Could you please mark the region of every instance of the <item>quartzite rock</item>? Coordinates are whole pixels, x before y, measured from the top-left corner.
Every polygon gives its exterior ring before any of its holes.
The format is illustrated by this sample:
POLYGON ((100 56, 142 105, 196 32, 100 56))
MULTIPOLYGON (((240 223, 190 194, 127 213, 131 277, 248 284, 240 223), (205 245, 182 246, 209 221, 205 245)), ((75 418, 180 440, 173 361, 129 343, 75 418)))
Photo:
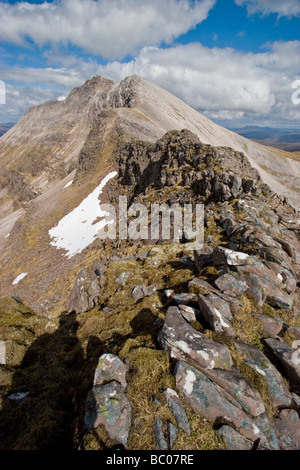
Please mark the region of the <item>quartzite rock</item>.
POLYGON ((287 254, 281 249, 277 249, 265 247, 259 249, 258 252, 259 255, 269 261, 276 263, 280 265, 289 271, 294 275, 294 271, 291 265, 291 260, 287 254))
POLYGON ((152 284, 152 285, 146 287, 145 285, 139 285, 135 287, 134 288, 132 292, 133 298, 137 301, 143 298, 151 295, 155 293, 157 289, 156 284, 152 284))
POLYGON ((160 333, 160 340, 165 350, 169 350, 172 357, 178 360, 183 360, 199 366, 203 368, 214 369, 212 368, 226 369, 230 369, 232 365, 232 358, 229 349, 225 346, 208 338, 194 329, 185 321, 177 307, 169 307, 166 316, 164 325, 160 333))
POLYGON ((279 287, 281 282, 277 277, 275 273, 262 263, 258 266, 253 265, 237 266, 234 269, 241 274, 240 279, 244 281, 249 287, 259 289, 263 294, 262 299, 267 301, 270 305, 276 308, 290 309, 293 304, 293 297, 282 290, 283 286, 279 287))
POLYGON ((240 252, 234 251, 230 249, 219 246, 214 249, 213 254, 213 262, 214 266, 218 267, 226 265, 231 266, 241 266, 248 265, 257 264, 260 262, 257 258, 250 256, 244 252, 240 252))
POLYGON ((196 293, 207 294, 211 292, 216 294, 221 293, 216 288, 212 286, 206 281, 201 279, 196 278, 188 282, 189 291, 194 291, 195 289, 196 293))
POLYGON ((176 440, 178 435, 178 431, 176 427, 169 421, 167 423, 167 429, 169 441, 169 445, 170 449, 172 449, 174 444, 176 440))
POLYGON ((66 307, 67 311, 71 312, 79 313, 84 312, 94 307, 94 303, 92 298, 91 300, 89 295, 88 290, 90 286, 90 280, 86 270, 84 269, 79 272, 76 279, 72 290, 69 296, 66 307))
POLYGON ((266 437, 268 441, 268 445, 267 448, 264 441, 260 442, 257 450, 264 450, 268 449, 273 450, 280 450, 280 446, 277 437, 275 429, 273 425, 273 424, 268 417, 267 413, 264 413, 254 418, 253 420, 258 427, 261 431, 266 437))
POLYGON ((121 285, 124 286, 126 285, 129 278, 131 274, 130 272, 121 272, 115 279, 115 281, 116 283, 121 285))
POLYGON ((5 341, 1 340, 0 341, 0 365, 5 365, 6 363, 6 345, 5 341))
POLYGON ((174 294, 173 296, 173 300, 179 305, 188 305, 192 303, 197 303, 197 296, 196 294, 182 293, 180 294, 174 294))
POLYGON ((199 310, 189 306, 185 305, 179 305, 180 312, 185 319, 190 323, 197 321, 199 318, 200 311, 199 310))
POLYGON ((265 265, 275 273, 278 280, 278 284, 280 288, 285 290, 286 292, 290 294, 294 294, 296 290, 297 286, 297 281, 295 275, 285 268, 284 268, 278 264, 273 262, 265 261, 265 265))

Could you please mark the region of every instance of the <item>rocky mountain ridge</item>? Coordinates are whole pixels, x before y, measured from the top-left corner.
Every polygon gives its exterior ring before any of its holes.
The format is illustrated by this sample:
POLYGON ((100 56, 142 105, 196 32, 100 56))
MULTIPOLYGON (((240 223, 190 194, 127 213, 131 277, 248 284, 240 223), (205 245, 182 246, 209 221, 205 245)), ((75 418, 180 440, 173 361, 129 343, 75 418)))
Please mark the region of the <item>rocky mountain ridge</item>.
MULTIPOLYGON (((97 240, 74 258, 68 260, 63 251, 53 248, 49 232, 65 216, 73 211, 99 184, 108 173, 120 170, 120 155, 126 145, 135 147, 136 141, 153 145, 167 132, 186 128, 198 136, 203 144, 215 147, 228 147, 245 154, 252 164, 272 190, 286 197, 294 205, 299 202, 298 188, 299 163, 286 154, 281 154, 252 142, 216 125, 174 96, 154 84, 136 76, 128 77, 118 84, 99 76, 93 78, 80 87, 74 89, 64 101, 50 102, 30 109, 20 121, 0 139, 0 218, 0 257, 2 265, 0 295, 8 294, 21 296, 35 310, 46 315, 56 315, 65 307, 65 292, 71 289, 79 268, 90 264, 93 249, 97 246, 97 240), (13 284, 20 276, 24 276, 18 284, 13 284), (61 285, 66 286, 61 293, 61 285)), ((105 188, 101 197, 108 202, 113 194, 113 180, 105 188)))
MULTIPOLYGON (((127 195, 129 203, 141 203, 149 207, 154 203, 204 204, 205 245, 193 252, 183 238, 180 243, 161 239, 109 241, 93 250, 88 263, 82 266, 66 301, 65 310, 59 317, 37 315, 18 300, 7 297, 0 302, 1 340, 6 350, 6 361, 0 368, 3 383, 0 434, 3 448, 57 448, 104 449, 122 445, 128 449, 177 449, 294 450, 300 448, 300 374, 297 345, 300 338, 300 250, 298 214, 285 198, 277 194, 265 183, 244 154, 227 147, 213 147, 202 142, 188 130, 172 130, 153 143, 134 140, 117 143, 111 156, 119 175, 110 182, 105 195, 106 200, 114 203, 120 195, 127 195)), ((84 167, 81 174, 97 171, 93 170, 84 167)))

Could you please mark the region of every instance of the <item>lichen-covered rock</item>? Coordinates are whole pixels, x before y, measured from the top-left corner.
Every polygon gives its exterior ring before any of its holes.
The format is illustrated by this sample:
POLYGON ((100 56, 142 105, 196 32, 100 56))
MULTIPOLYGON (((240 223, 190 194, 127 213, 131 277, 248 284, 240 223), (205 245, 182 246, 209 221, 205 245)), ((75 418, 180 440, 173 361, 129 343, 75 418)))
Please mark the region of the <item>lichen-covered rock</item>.
POLYGON ((175 442, 177 438, 178 434, 178 430, 169 420, 167 423, 167 429, 169 441, 169 445, 170 449, 172 449, 175 442))
POLYGON ((252 450, 253 448, 253 441, 249 440, 244 437, 230 426, 226 425, 222 425, 216 432, 225 442, 227 445, 229 450, 252 450))
POLYGON ((183 293, 179 293, 181 294, 174 294, 173 296, 173 300, 179 305, 188 305, 191 303, 197 303, 197 295, 195 294, 183 293))
POLYGON ((115 281, 116 283, 121 285, 124 286, 126 285, 129 278, 131 274, 130 272, 121 272, 115 279, 115 281))
POLYGON ((293 393, 292 392, 292 396, 297 410, 300 411, 300 398, 299 394, 293 393))
POLYGON ((22 344, 17 343, 19 342, 13 341, 6 341, 5 344, 5 351, 2 350, 5 355, 5 362, 6 366, 11 366, 13 367, 20 366, 23 360, 27 350, 26 345, 22 344))
POLYGON ((135 286, 132 292, 132 295, 135 301, 139 301, 140 300, 144 297, 143 288, 145 286, 141 285, 136 285, 138 286, 135 286))
POLYGON ((294 272, 292 275, 291 271, 274 262, 265 261, 265 265, 270 269, 273 271, 277 278, 279 287, 286 291, 286 292, 290 294, 294 294, 297 288, 297 282, 296 277, 294 272))
POLYGON ((247 365, 257 372, 264 380, 267 386, 270 401, 275 409, 278 408, 289 407, 293 401, 290 393, 286 386, 282 377, 273 365, 261 351, 254 347, 241 343, 235 343, 237 350, 242 354, 247 365))
POLYGON ((91 281, 86 269, 82 269, 79 273, 76 279, 72 290, 70 294, 67 302, 66 309, 68 312, 72 312, 79 313, 87 311, 93 308, 98 304, 98 300, 100 293, 100 287, 98 279, 96 278, 91 281))
POLYGON ((221 370, 215 369, 210 371, 206 370, 205 373, 209 379, 218 385, 235 399, 243 409, 246 412, 250 414, 254 417, 258 416, 265 412, 265 407, 259 392, 249 384, 249 383, 245 378, 235 367, 230 370, 221 370))
POLYGON ((247 284, 251 288, 255 287, 257 289, 261 291, 262 300, 268 302, 272 306, 276 308, 291 309, 293 302, 293 297, 283 290, 281 285, 282 281, 278 278, 274 272, 261 262, 258 266, 253 265, 235 266, 235 270, 242 276, 238 277, 247 284))
POLYGON ((6 363, 6 345, 5 341, 1 340, 0 341, 0 365, 5 365, 6 363))
POLYGON ((264 343, 267 347, 273 356, 275 358, 279 361, 283 369, 284 373, 294 387, 296 387, 296 392, 300 387, 300 364, 295 358, 295 350, 290 347, 284 342, 277 339, 269 338, 268 339, 264 339, 264 343))
POLYGON ((217 279, 215 280, 215 284, 220 290, 226 294, 233 296, 239 296, 243 294, 248 288, 247 284, 244 282, 240 281, 230 274, 224 274, 217 279))
POLYGON ((234 336, 235 332, 230 322, 232 317, 229 305, 224 300, 214 294, 210 294, 206 296, 198 295, 198 299, 200 310, 208 324, 213 330, 223 334, 227 336, 234 336))
POLYGON ((197 293, 206 293, 206 294, 211 292, 216 294, 220 293, 218 289, 217 289, 211 285, 206 281, 202 279, 195 278, 191 280, 188 285, 190 291, 194 290, 193 289, 197 291, 197 293))
POLYGON ((211 247, 205 246, 200 250, 196 250, 194 253, 195 266, 196 268, 199 272, 204 268, 212 264, 212 256, 213 250, 211 247))
POLYGON ((271 248, 267 247, 263 247, 258 250, 259 255, 267 260, 278 264, 289 271, 294 275, 294 271, 291 265, 291 260, 287 254, 281 249, 271 248))
POLYGON ((176 421, 178 427, 182 429, 183 431, 189 435, 190 435, 190 425, 184 408, 177 393, 173 390, 169 388, 164 391, 164 394, 168 404, 176 421))
POLYGON ((96 428, 100 425, 104 425, 111 439, 115 439, 126 447, 128 438, 130 425, 131 425, 131 405, 125 394, 122 386, 117 381, 113 381, 106 384, 93 387, 88 394, 86 402, 85 419, 85 425, 89 431, 96 428))
POLYGON ((276 308, 285 309, 291 309, 293 304, 293 297, 278 289, 275 290, 277 291, 272 291, 271 289, 267 295, 267 297, 266 301, 272 306, 276 308))
POLYGON ((103 354, 99 359, 98 364, 95 370, 93 386, 100 385, 112 381, 117 381, 122 385, 125 390, 126 386, 127 388, 126 375, 128 371, 128 366, 123 363, 118 357, 112 354, 103 354))
POLYGON ((190 323, 197 321, 199 317, 200 313, 201 312, 197 309, 193 307, 185 305, 179 305, 180 312, 184 318, 186 320, 190 323))
POLYGON ((219 246, 214 249, 213 254, 213 264, 217 267, 226 265, 231 266, 242 266, 252 264, 258 264, 259 260, 258 259, 247 254, 243 252, 239 252, 219 246))
POLYGON ((165 350, 169 350, 171 357, 180 360, 184 360, 200 367, 211 369, 215 368, 224 369, 230 369, 232 365, 232 359, 230 351, 226 346, 212 340, 194 329, 185 321, 177 307, 169 307, 166 316, 164 325, 160 333, 160 341, 165 350))
POLYGON ((261 431, 266 437, 268 441, 268 446, 265 445, 267 444, 263 441, 259 443, 257 450, 280 450, 280 445, 277 438, 276 432, 274 426, 272 422, 269 418, 267 414, 268 413, 263 413, 253 419, 253 420, 258 427, 261 431))
POLYGON ((266 294, 263 287, 261 279, 257 274, 251 273, 252 274, 246 273, 248 274, 241 274, 239 277, 240 280, 245 282, 246 283, 248 287, 247 294, 249 298, 252 298, 259 307, 262 307, 266 299, 266 294))
POLYGON ((86 311, 90 308, 89 297, 87 290, 89 286, 89 282, 87 272, 85 268, 79 272, 76 279, 72 290, 69 296, 66 307, 66 311, 78 313, 86 311))
POLYGON ((288 327, 282 319, 269 317, 265 315, 255 314, 252 315, 259 320, 262 324, 265 332, 267 336, 272 337, 276 337, 281 333, 283 329, 287 329, 288 327))
POLYGON ((281 411, 278 417, 273 420, 273 422, 277 435, 280 445, 281 450, 300 450, 300 420, 297 411, 293 410, 286 410, 281 411))
POLYGON ((146 287, 145 285, 139 285, 133 288, 132 295, 134 299, 134 300, 138 301, 145 297, 149 296, 155 293, 157 289, 156 284, 152 284, 152 285, 146 287))
POLYGON ((259 429, 243 410, 238 408, 225 398, 221 388, 208 379, 206 375, 201 372, 197 369, 181 361, 176 364, 175 371, 176 387, 183 393, 189 403, 196 412, 203 417, 213 423, 218 419, 222 418, 229 423, 232 423, 239 432, 245 437, 253 442, 259 439, 265 439, 263 435, 259 429))
POLYGON ((294 327, 288 326, 288 331, 298 340, 300 340, 300 328, 298 327, 294 327))
POLYGON ((160 418, 155 417, 154 428, 154 430, 156 438, 157 446, 157 450, 168 450, 168 444, 165 436, 163 427, 163 423, 160 418))

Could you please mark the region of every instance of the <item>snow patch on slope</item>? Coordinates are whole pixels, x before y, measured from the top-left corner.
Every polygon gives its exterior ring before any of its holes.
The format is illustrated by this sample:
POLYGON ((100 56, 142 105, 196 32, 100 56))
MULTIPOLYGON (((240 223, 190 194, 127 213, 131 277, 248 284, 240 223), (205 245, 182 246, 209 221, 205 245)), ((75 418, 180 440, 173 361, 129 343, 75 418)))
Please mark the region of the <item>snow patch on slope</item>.
POLYGON ((26 277, 28 273, 26 272, 27 273, 22 273, 18 276, 17 276, 13 282, 13 285, 17 285, 22 279, 26 277))
POLYGON ((70 181, 65 185, 63 189, 67 188, 72 185, 73 181, 72 179, 71 181, 70 181))
POLYGON ((70 258, 81 252, 94 241, 100 229, 104 227, 108 221, 104 219, 96 223, 94 223, 98 218, 110 215, 106 212, 101 210, 100 202, 98 198, 107 182, 112 178, 116 176, 118 172, 112 172, 107 175, 89 196, 86 197, 75 209, 60 220, 56 226, 50 229, 48 233, 53 240, 49 243, 58 249, 64 249, 67 251, 66 256, 70 258))

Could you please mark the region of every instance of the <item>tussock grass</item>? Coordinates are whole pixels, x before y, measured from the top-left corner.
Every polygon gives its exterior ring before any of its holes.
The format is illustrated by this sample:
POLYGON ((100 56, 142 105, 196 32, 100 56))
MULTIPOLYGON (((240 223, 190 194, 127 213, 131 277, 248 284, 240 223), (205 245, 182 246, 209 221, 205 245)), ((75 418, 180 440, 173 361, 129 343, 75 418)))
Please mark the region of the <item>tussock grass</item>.
POLYGON ((132 421, 133 425, 130 432, 129 443, 129 448, 137 450, 156 450, 156 442, 154 432, 154 420, 156 416, 163 421, 171 420, 175 424, 171 413, 163 397, 162 393, 167 387, 174 388, 174 379, 170 372, 169 355, 163 351, 142 347, 135 347, 131 341, 129 345, 125 346, 124 350, 120 352, 120 358, 128 360, 130 367, 127 395, 132 406, 132 421), (156 404, 153 400, 154 395, 161 403, 161 405, 156 404))
POLYGON ((236 332, 236 338, 240 341, 256 347, 261 350, 262 348, 261 338, 265 335, 264 334, 262 323, 251 314, 257 312, 255 305, 253 301, 247 297, 244 293, 241 297, 241 300, 243 304, 241 308, 235 314, 233 318, 232 324, 236 332))
POLYGON ((190 425, 191 431, 190 436, 189 436, 181 430, 179 430, 178 437, 174 445, 173 450, 196 450, 203 451, 224 450, 228 450, 227 446, 219 436, 215 432, 211 424, 205 419, 193 412, 190 406, 184 403, 184 405, 190 425))

